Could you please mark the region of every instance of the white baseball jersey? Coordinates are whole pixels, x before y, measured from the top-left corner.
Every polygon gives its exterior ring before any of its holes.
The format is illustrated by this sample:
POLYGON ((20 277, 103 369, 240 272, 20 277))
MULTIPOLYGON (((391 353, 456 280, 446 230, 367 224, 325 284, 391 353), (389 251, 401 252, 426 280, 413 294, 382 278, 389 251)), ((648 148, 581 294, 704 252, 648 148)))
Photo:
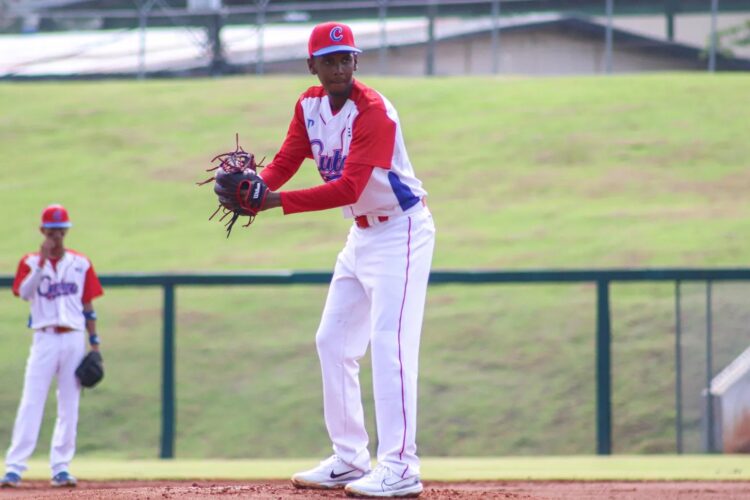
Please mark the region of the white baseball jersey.
POLYGON ((44 264, 43 268, 39 268, 40 257, 38 253, 27 254, 20 261, 13 287, 13 293, 30 302, 31 311, 29 325, 33 330, 51 326, 60 326, 80 330, 85 330, 85 319, 83 315, 83 304, 90 302, 95 298, 103 294, 102 287, 90 261, 85 255, 66 249, 62 258, 55 263, 47 259, 44 264))
MULTIPOLYGON (((366 185, 356 201, 343 206, 344 217, 367 215, 398 216, 417 206, 427 194, 416 177, 405 147, 397 112, 391 103, 378 92, 355 80, 350 97, 338 113, 332 114, 329 99, 322 86, 311 87, 299 97, 284 145, 270 166, 261 173, 271 189, 277 189, 294 174, 305 157, 314 159, 322 179, 327 183, 341 178, 353 164, 376 167, 363 173, 366 185)), ((313 200, 298 195, 306 190, 282 192, 282 202, 285 213, 290 213, 325 208, 325 199, 313 200)))

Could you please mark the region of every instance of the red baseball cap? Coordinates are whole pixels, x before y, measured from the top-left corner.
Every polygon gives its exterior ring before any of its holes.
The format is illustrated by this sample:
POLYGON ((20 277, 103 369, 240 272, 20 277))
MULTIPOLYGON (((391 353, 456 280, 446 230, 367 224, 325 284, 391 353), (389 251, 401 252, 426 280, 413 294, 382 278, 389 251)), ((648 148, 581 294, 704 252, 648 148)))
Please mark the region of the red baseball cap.
POLYGON ((46 207, 42 213, 42 221, 41 228, 68 228, 72 226, 72 223, 70 222, 67 210, 61 204, 53 204, 46 207))
POLYGON ((308 48, 310 57, 319 56, 337 52, 348 52, 361 53, 362 51, 356 47, 353 34, 351 28, 345 24, 334 22, 325 22, 314 27, 309 39, 308 48))

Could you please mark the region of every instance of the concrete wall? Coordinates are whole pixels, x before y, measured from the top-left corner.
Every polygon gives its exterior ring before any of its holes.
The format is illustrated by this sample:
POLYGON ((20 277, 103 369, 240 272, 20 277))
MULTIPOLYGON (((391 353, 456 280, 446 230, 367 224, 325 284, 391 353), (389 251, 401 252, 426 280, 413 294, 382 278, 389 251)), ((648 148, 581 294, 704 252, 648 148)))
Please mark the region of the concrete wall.
MULTIPOLYGON (((558 27, 552 28, 547 27, 500 34, 500 74, 510 74, 543 76, 589 74, 598 74, 604 72, 604 41, 558 27)), ((434 74, 439 75, 489 75, 492 71, 491 36, 487 34, 437 43, 434 74)), ((701 60, 688 60, 655 54, 646 46, 615 44, 613 55, 613 72, 620 73, 659 71, 702 70, 706 68, 706 62, 701 60)), ((426 74, 426 45, 405 46, 387 49, 387 67, 385 73, 391 75, 420 76, 426 74)), ((360 54, 359 74, 380 74, 380 59, 378 50, 360 54)), ((305 73, 306 65, 301 61, 266 64, 266 72, 305 73)))

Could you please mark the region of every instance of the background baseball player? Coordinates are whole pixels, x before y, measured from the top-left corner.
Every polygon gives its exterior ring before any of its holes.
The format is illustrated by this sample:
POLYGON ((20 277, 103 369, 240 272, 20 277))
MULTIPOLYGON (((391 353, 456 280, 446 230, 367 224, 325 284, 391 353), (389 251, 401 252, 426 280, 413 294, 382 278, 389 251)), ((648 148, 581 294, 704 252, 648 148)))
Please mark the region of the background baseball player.
POLYGON ((365 496, 415 496, 421 494, 420 465, 416 452, 416 427, 418 354, 426 292, 434 245, 435 228, 424 198, 426 194, 411 165, 404 144, 398 114, 387 98, 353 78, 359 52, 350 27, 334 22, 317 25, 309 38, 309 71, 318 77, 322 85, 309 88, 298 100, 286 138, 278 154, 248 191, 244 205, 264 209, 281 206, 285 214, 342 207, 344 216, 355 219, 344 248, 339 255, 316 339, 322 371, 325 421, 335 454, 317 467, 294 475, 291 482, 299 488, 346 488, 347 494, 365 496), (378 444, 376 469, 371 470, 358 374, 360 360, 370 343, 371 349, 378 444), (274 193, 296 173, 305 158, 313 158, 325 184, 307 189, 274 193))
POLYGON ((53 378, 57 377, 57 418, 51 444, 50 461, 52 472, 51 486, 76 486, 77 480, 67 471, 75 452, 80 392, 81 388, 74 372, 85 354, 84 330, 88 331, 90 344, 94 350, 98 350, 99 340, 96 330, 96 318, 91 301, 103 293, 99 280, 89 259, 84 255, 64 247, 64 238, 71 224, 66 209, 60 205, 51 205, 43 210, 40 230, 44 237, 39 252, 25 255, 20 261, 13 285, 13 293, 30 303, 29 327, 34 330, 33 341, 26 368, 23 392, 13 431, 12 442, 6 456, 6 473, 0 482, 3 487, 19 486, 28 459, 35 449, 41 425, 46 398, 53 378))

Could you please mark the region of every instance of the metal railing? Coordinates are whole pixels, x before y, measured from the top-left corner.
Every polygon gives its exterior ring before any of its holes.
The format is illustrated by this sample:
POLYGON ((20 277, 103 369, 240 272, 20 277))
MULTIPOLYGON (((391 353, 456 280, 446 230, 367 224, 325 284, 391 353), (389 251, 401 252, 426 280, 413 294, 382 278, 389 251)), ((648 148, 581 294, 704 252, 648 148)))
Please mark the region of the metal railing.
MULTIPOLYGON (((608 455, 612 453, 612 394, 610 284, 617 282, 675 282, 675 321, 676 413, 676 451, 682 452, 680 383, 681 355, 680 287, 683 282, 706 282, 706 337, 707 389, 710 383, 713 368, 711 356, 712 315, 711 284, 720 281, 750 281, 750 268, 694 269, 676 269, 535 270, 509 271, 478 270, 474 271, 433 271, 430 276, 430 286, 453 284, 475 285, 482 284, 546 284, 591 283, 596 285, 596 432, 597 454, 608 455)), ((173 458, 175 439, 175 319, 176 315, 175 288, 179 286, 232 286, 293 285, 324 285, 329 283, 333 274, 329 272, 305 271, 279 271, 275 272, 180 274, 104 274, 100 278, 104 287, 163 287, 162 406, 160 458, 173 458)), ((12 284, 12 276, 0 276, 0 286, 7 287, 12 284)), ((711 405, 711 398, 707 398, 707 404, 711 405)))

